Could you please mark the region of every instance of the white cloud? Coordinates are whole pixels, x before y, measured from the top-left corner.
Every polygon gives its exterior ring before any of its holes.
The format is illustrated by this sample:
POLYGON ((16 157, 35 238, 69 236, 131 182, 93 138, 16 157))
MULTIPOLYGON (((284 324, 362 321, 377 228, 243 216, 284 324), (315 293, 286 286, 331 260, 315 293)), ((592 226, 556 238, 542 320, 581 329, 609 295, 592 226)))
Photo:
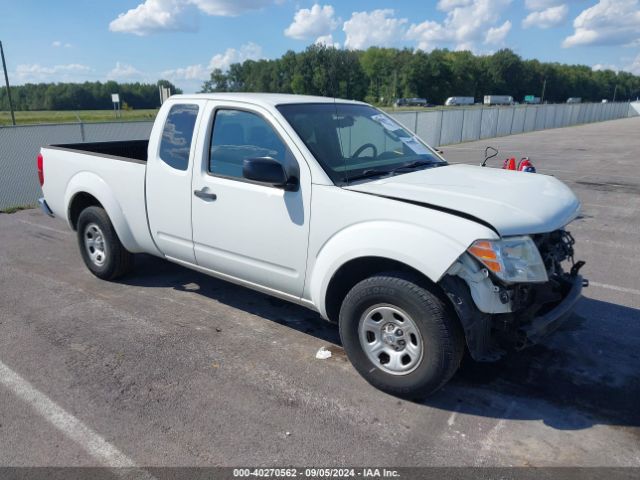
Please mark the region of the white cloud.
MULTIPOLYGON (((235 16, 250 11, 259 9, 274 3, 274 0, 144 0, 144 2, 124 13, 119 14, 117 18, 110 22, 109 29, 114 32, 130 33, 141 36, 164 31, 192 31, 197 29, 197 11, 212 16, 235 16)), ((276 4, 282 0, 275 0, 276 4)))
POLYGON ((404 34, 407 21, 405 18, 399 19, 394 17, 394 9, 379 9, 368 12, 353 12, 351 17, 348 21, 344 22, 343 30, 346 34, 345 47, 351 49, 364 49, 372 45, 379 46, 390 46, 402 38, 404 34))
POLYGON ((488 30, 485 39, 484 44, 499 45, 503 43, 512 26, 511 22, 508 20, 498 27, 493 27, 488 30))
POLYGON ((624 70, 632 73, 636 75, 640 75, 640 54, 638 54, 632 62, 628 65, 624 67, 624 70))
POLYGON ((471 4, 473 0, 440 0, 437 5, 438 10, 442 11, 447 12, 455 8, 467 6, 471 4))
POLYGON ((263 57, 262 47, 252 42, 250 42, 237 49, 233 48, 229 48, 222 54, 218 54, 213 56, 209 63, 209 68, 212 70, 219 67, 223 71, 228 69, 231 64, 242 62, 246 60, 257 60, 263 57))
POLYGON ((441 10, 446 11, 447 15, 442 23, 427 20, 419 24, 412 24, 405 35, 407 39, 416 41, 419 49, 429 51, 440 45, 454 45, 457 50, 467 50, 477 51, 480 44, 498 44, 503 42, 511 28, 511 22, 507 21, 499 25, 501 11, 510 5, 511 0, 473 0, 465 1, 443 0, 437 5, 441 10))
POLYGON ((449 41, 452 32, 446 33, 444 26, 437 22, 427 20, 419 24, 414 24, 410 26, 406 34, 406 39, 418 41, 417 46, 420 50, 429 51, 435 48, 440 43, 449 41))
POLYGON ((530 10, 541 11, 553 7, 557 6, 562 3, 562 0, 525 0, 525 7, 530 10))
POLYGON ((184 0, 195 5, 203 12, 208 15, 215 16, 237 16, 249 11, 258 10, 275 3, 282 3, 282 0, 196 0, 184 0))
POLYGON ((328 34, 328 35, 319 36, 315 41, 314 43, 319 45, 323 45, 329 47, 340 48, 340 43, 334 41, 332 34, 328 34))
POLYGON ((617 71, 619 70, 616 65, 610 64, 596 64, 592 66, 592 70, 594 71, 598 71, 609 70, 617 71))
POLYGON ((315 4, 309 9, 300 9, 295 13, 293 22, 286 28, 284 32, 286 36, 299 40, 304 39, 329 35, 338 25, 338 21, 335 17, 335 13, 334 8, 330 5, 325 5, 321 7, 319 4, 315 4))
POLYGON ((115 32, 130 33, 141 36, 160 31, 191 30, 195 29, 194 19, 185 15, 185 2, 178 0, 146 0, 145 2, 126 12, 121 14, 109 24, 109 30, 115 32))
POLYGON ((197 80, 202 81, 206 80, 211 71, 201 64, 197 64, 181 68, 166 70, 161 73, 162 78, 174 81, 177 80, 197 80))
POLYGON ((246 60, 257 60, 263 58, 262 48, 258 45, 254 43, 249 43, 242 46, 238 49, 233 48, 229 48, 223 53, 214 55, 210 60, 208 64, 197 64, 179 68, 166 70, 160 73, 161 78, 169 80, 188 93, 199 91, 204 81, 208 80, 212 71, 217 67, 226 72, 231 64, 245 61, 246 60))
POLYGON ((569 10, 567 4, 563 4, 558 6, 548 8, 544 10, 531 12, 523 21, 522 24, 523 28, 537 27, 543 29, 551 28, 560 24, 566 19, 569 10))
POLYGON ((66 64, 50 66, 43 66, 39 64, 21 64, 16 67, 14 78, 16 83, 20 84, 30 82, 47 82, 45 83, 64 81, 76 81, 85 80, 92 75, 93 69, 85 65, 79 64, 66 64))
POLYGON ((106 78, 109 80, 116 80, 120 81, 127 80, 140 80, 144 77, 144 73, 134 67, 130 65, 119 62, 117 62, 114 68, 108 72, 106 78))
POLYGON ((587 45, 640 45, 640 0, 601 0, 596 4, 582 11, 573 21, 574 33, 563 40, 563 47, 569 47, 587 45))
POLYGON ((57 40, 52 42, 51 46, 55 48, 62 48, 60 47, 70 48, 72 45, 69 43, 64 43, 61 41, 57 40))
POLYGON ((250 42, 242 46, 238 49, 233 48, 229 48, 223 53, 214 55, 210 60, 208 65, 198 64, 176 69, 166 70, 161 73, 162 77, 172 81, 187 80, 196 80, 203 81, 208 79, 211 72, 217 68, 226 71, 232 63, 239 63, 248 60, 257 60, 263 57, 262 47, 254 43, 250 42))

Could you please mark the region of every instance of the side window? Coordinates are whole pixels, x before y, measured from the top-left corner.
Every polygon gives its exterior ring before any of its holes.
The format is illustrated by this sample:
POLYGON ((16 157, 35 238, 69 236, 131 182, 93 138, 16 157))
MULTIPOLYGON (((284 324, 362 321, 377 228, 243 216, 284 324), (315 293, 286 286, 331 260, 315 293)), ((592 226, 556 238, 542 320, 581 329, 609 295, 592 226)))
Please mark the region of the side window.
POLYGON ((160 157, 163 162, 172 167, 178 170, 187 170, 189 161, 189 157, 194 129, 199 106, 191 104, 185 104, 183 105, 173 105, 169 113, 164 128, 160 145, 160 157))
POLYGON ((290 162, 291 155, 283 142, 270 125, 260 116, 250 112, 226 109, 216 111, 214 122, 210 148, 209 172, 221 176, 242 178, 243 161, 247 158, 270 157, 284 164, 290 162))

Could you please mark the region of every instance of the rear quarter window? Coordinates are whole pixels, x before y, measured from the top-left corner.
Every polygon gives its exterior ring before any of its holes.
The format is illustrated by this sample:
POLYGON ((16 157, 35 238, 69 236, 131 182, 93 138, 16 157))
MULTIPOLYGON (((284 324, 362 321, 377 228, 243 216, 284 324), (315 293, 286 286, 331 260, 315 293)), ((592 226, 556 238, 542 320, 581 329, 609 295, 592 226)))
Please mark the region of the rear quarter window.
POLYGON ((179 104, 171 107, 163 131, 160 146, 160 159, 165 163, 175 169, 180 170, 187 170, 189 162, 189 157, 194 129, 199 107, 192 104, 179 104))

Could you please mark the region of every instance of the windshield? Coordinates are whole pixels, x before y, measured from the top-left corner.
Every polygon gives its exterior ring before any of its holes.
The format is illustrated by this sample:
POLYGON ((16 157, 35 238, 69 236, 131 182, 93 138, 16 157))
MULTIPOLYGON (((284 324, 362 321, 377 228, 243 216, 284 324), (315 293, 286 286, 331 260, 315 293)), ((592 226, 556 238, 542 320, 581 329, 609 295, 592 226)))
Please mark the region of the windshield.
POLYGON ((447 165, 432 149, 395 121, 375 108, 365 105, 333 103, 323 104, 286 104, 277 107, 299 136, 335 184, 342 185, 358 180, 394 174, 406 173, 416 169, 447 165))

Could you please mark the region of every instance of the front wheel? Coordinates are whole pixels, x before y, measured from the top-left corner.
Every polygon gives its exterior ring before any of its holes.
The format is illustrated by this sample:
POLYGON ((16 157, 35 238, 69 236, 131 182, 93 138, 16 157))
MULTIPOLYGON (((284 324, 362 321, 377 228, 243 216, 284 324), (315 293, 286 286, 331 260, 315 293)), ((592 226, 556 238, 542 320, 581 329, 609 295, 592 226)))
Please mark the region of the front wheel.
POLYGON ((436 293, 407 274, 394 272, 375 275, 356 284, 347 295, 341 307, 339 321, 341 339, 347 355, 358 372, 373 386, 395 395, 412 398, 423 398, 439 389, 450 379, 459 367, 464 350, 463 334, 455 313, 436 293))
POLYGON ((89 206, 81 212, 78 219, 77 228, 78 242, 82 257, 88 269, 97 277, 106 280, 113 280, 129 272, 133 266, 133 255, 122 245, 112 224, 106 212, 103 208, 95 206, 89 206))

